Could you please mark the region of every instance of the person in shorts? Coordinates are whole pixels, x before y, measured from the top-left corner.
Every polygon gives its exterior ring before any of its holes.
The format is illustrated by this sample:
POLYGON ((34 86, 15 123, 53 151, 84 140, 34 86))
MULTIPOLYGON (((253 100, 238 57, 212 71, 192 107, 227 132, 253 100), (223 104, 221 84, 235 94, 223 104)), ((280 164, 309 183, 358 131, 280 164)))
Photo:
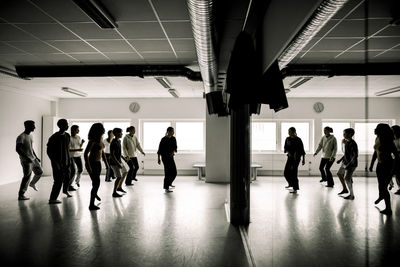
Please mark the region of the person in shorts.
POLYGON ((337 161, 338 164, 343 163, 339 169, 337 174, 339 177, 343 177, 347 185, 350 194, 343 199, 354 200, 353 181, 352 176, 354 172, 358 165, 358 148, 357 144, 353 139, 354 133, 354 129, 348 128, 343 131, 343 136, 345 140, 345 149, 343 157, 337 161))
POLYGON ((128 173, 121 156, 121 145, 122 129, 120 128, 114 128, 113 130, 114 138, 111 142, 110 149, 110 165, 116 178, 114 185, 114 188, 112 196, 115 197, 120 197, 123 196, 117 192, 127 193, 126 192, 122 187, 122 184, 128 173))

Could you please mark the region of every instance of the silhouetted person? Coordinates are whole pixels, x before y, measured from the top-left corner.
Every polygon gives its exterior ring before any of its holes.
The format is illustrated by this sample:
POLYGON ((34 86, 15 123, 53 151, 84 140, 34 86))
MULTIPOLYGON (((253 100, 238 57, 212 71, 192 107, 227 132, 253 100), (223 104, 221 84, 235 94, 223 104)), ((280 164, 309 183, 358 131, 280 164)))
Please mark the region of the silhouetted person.
POLYGON ((315 157, 322 148, 322 155, 319 168, 321 174, 321 178, 320 182, 328 181, 326 187, 334 187, 334 181, 330 169, 335 160, 337 149, 337 142, 335 136, 331 135, 334 130, 330 127, 324 127, 324 135, 321 139, 317 149, 314 154, 315 157))
MULTIPOLYGON (((110 156, 111 158, 110 149, 111 142, 112 142, 114 137, 113 130, 109 130, 107 133, 108 136, 103 142, 105 146, 105 147, 104 151, 108 162, 110 162, 110 156)), ((114 178, 114 175, 113 170, 110 165, 110 167, 106 170, 105 182, 111 182, 111 178, 114 178)))
POLYGON ((43 173, 42 169, 40 165, 40 161, 35 153, 32 145, 33 141, 30 133, 35 130, 35 122, 31 120, 28 120, 24 122, 25 131, 19 135, 16 140, 16 151, 19 155, 20 161, 23 171, 23 176, 19 190, 18 195, 18 200, 29 200, 29 198, 25 196, 25 191, 26 193, 29 184, 34 190, 38 191, 36 184, 39 180, 43 173), (29 183, 32 172, 34 172, 34 176, 31 182, 29 183))
POLYGON ((305 163, 305 153, 303 143, 301 139, 297 135, 295 127, 290 127, 288 130, 289 137, 286 138, 284 146, 284 153, 287 153, 287 160, 284 171, 284 176, 288 183, 287 189, 291 187, 294 189, 290 193, 297 193, 297 190, 299 190, 298 171, 298 167, 302 157, 302 165, 306 164, 305 163))
POLYGON ((135 134, 135 126, 131 126, 127 128, 127 130, 128 134, 124 137, 122 146, 124 155, 127 160, 128 165, 129 167, 129 171, 125 182, 127 186, 133 185, 132 180, 138 181, 137 180, 136 175, 139 168, 138 161, 136 155, 136 150, 138 150, 144 155, 145 155, 144 151, 143 151, 137 138, 134 134, 135 134))
POLYGON ((123 163, 122 154, 122 148, 120 138, 121 140, 122 134, 122 129, 118 128, 114 128, 113 131, 114 136, 115 136, 111 143, 110 148, 110 161, 109 163, 116 177, 115 183, 114 184, 114 188, 112 196, 115 197, 120 197, 123 195, 118 194, 117 190, 118 191, 124 193, 126 193, 126 191, 122 189, 122 184, 128 172, 123 163))
MULTIPOLYGON (((395 125, 391 127, 394 134, 394 143, 396 147, 398 155, 400 156, 400 127, 399 125, 395 125)), ((395 168, 395 176, 398 189, 394 194, 399 195, 400 195, 400 165, 398 161, 397 164, 395 168)))
MULTIPOLYGON (((342 185, 342 191, 337 194, 340 195, 345 194, 349 193, 349 192, 346 185, 345 178, 344 180, 345 171, 344 166, 342 169, 343 164, 343 162, 340 168, 338 172, 337 171, 337 175, 342 185)), ((341 144, 343 154, 345 152, 345 148, 346 140, 347 139, 343 138, 341 144)), ((337 163, 340 164, 341 162, 342 161, 338 160, 337 163)))
POLYGON ((71 161, 68 149, 70 141, 70 135, 66 132, 69 126, 67 120, 63 119, 58 120, 57 125, 59 127, 59 131, 53 134, 49 139, 47 145, 47 153, 50 159, 53 172, 53 177, 54 181, 50 195, 49 204, 54 204, 61 203, 61 201, 57 199, 59 195, 62 185, 63 187, 63 192, 68 196, 66 197, 71 197, 67 190, 69 185, 70 175, 70 167, 71 161))
POLYGON ((91 127, 88 134, 88 138, 89 142, 84 152, 85 166, 87 170, 92 181, 92 188, 90 197, 90 201, 89 210, 96 210, 101 209, 94 204, 96 199, 101 202, 101 198, 97 195, 100 185, 101 163, 102 158, 107 168, 109 167, 104 151, 104 146, 102 137, 105 132, 104 126, 100 123, 94 123, 91 127))
MULTIPOLYGON (((348 190, 350 194, 343 199, 347 199, 354 200, 353 181, 352 176, 354 172, 358 165, 358 148, 357 144, 353 139, 354 133, 354 129, 348 128, 343 131, 343 136, 345 140, 345 144, 344 153, 343 157, 336 162, 342 164, 337 173, 339 177, 343 177, 347 185, 348 190)), ((345 194, 344 190, 338 194, 345 194)))
POLYGON ((81 139, 79 135, 78 136, 79 131, 79 127, 78 125, 75 125, 71 126, 71 138, 69 146, 69 150, 71 159, 71 173, 70 184, 68 188, 68 191, 76 191, 76 190, 72 185, 73 181, 74 183, 74 177, 77 187, 80 187, 80 181, 81 175, 83 171, 83 168, 81 156, 81 152, 83 151, 82 147, 85 140, 81 139), (75 174, 76 174, 76 178, 75 179, 75 174))
POLYGON ((164 172, 165 176, 164 180, 163 187, 167 193, 170 192, 174 192, 169 187, 176 187, 172 184, 175 179, 177 175, 177 171, 174 159, 174 156, 177 151, 177 145, 176 140, 174 136, 174 127, 168 127, 167 130, 166 135, 161 139, 157 153, 158 157, 158 164, 161 164, 161 161, 162 160, 164 167, 164 172))
POLYGON ((390 199, 390 195, 387 188, 394 171, 396 165, 399 161, 399 155, 397 151, 396 147, 394 143, 394 137, 393 132, 388 124, 379 123, 375 130, 376 138, 374 147, 374 151, 369 169, 371 171, 373 170, 373 166, 377 158, 378 162, 376 172, 378 181, 379 195, 378 199, 374 202, 377 204, 382 200, 386 201, 385 202, 386 208, 380 212, 386 215, 392 215, 392 212, 390 199), (393 161, 392 155, 396 158, 393 161))

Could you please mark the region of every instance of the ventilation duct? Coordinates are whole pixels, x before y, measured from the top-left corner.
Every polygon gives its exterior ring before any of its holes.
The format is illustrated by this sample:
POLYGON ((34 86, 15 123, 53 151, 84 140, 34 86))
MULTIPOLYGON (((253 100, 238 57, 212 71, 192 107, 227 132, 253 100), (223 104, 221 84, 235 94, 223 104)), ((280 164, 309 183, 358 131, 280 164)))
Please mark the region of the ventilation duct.
POLYGON ((94 65, 76 66, 16 66, 16 71, 20 78, 48 77, 98 77, 121 76, 136 76, 140 77, 149 76, 174 76, 185 77, 193 81, 202 81, 200 73, 192 70, 183 66, 170 65, 153 65, 149 66, 137 65, 94 65))
POLYGON ((214 49, 215 45, 215 34, 216 32, 214 23, 213 4, 214 0, 187 0, 188 7, 196 49, 199 66, 206 94, 217 90, 217 67, 215 51, 214 49))
POLYGON ((280 69, 282 69, 295 57, 320 30, 336 13, 348 0, 324 0, 313 14, 306 24, 303 27, 295 37, 294 39, 286 48, 278 58, 279 64, 280 69))

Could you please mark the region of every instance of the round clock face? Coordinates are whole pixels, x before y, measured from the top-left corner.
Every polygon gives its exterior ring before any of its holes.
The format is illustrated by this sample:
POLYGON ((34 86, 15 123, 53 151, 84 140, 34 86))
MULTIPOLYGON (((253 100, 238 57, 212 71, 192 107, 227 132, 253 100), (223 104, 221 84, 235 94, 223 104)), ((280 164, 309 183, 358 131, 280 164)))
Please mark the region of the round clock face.
POLYGON ((320 113, 324 110, 324 105, 320 102, 316 102, 313 107, 315 112, 320 113))
POLYGON ((137 103, 136 102, 132 102, 129 106, 129 110, 134 113, 138 112, 140 108, 140 105, 137 103))

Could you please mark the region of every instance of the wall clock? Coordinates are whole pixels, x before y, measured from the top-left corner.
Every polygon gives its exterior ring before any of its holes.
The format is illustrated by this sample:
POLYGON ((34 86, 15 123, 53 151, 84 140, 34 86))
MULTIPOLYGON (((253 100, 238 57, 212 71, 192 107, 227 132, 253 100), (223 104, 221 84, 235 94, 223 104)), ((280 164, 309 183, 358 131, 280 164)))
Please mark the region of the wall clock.
POLYGON ((137 113, 140 109, 140 105, 136 102, 132 102, 129 106, 129 110, 133 113, 137 113))
POLYGON ((314 103, 313 108, 316 113, 320 113, 324 110, 324 106, 323 103, 319 102, 315 102, 317 103, 314 103))

